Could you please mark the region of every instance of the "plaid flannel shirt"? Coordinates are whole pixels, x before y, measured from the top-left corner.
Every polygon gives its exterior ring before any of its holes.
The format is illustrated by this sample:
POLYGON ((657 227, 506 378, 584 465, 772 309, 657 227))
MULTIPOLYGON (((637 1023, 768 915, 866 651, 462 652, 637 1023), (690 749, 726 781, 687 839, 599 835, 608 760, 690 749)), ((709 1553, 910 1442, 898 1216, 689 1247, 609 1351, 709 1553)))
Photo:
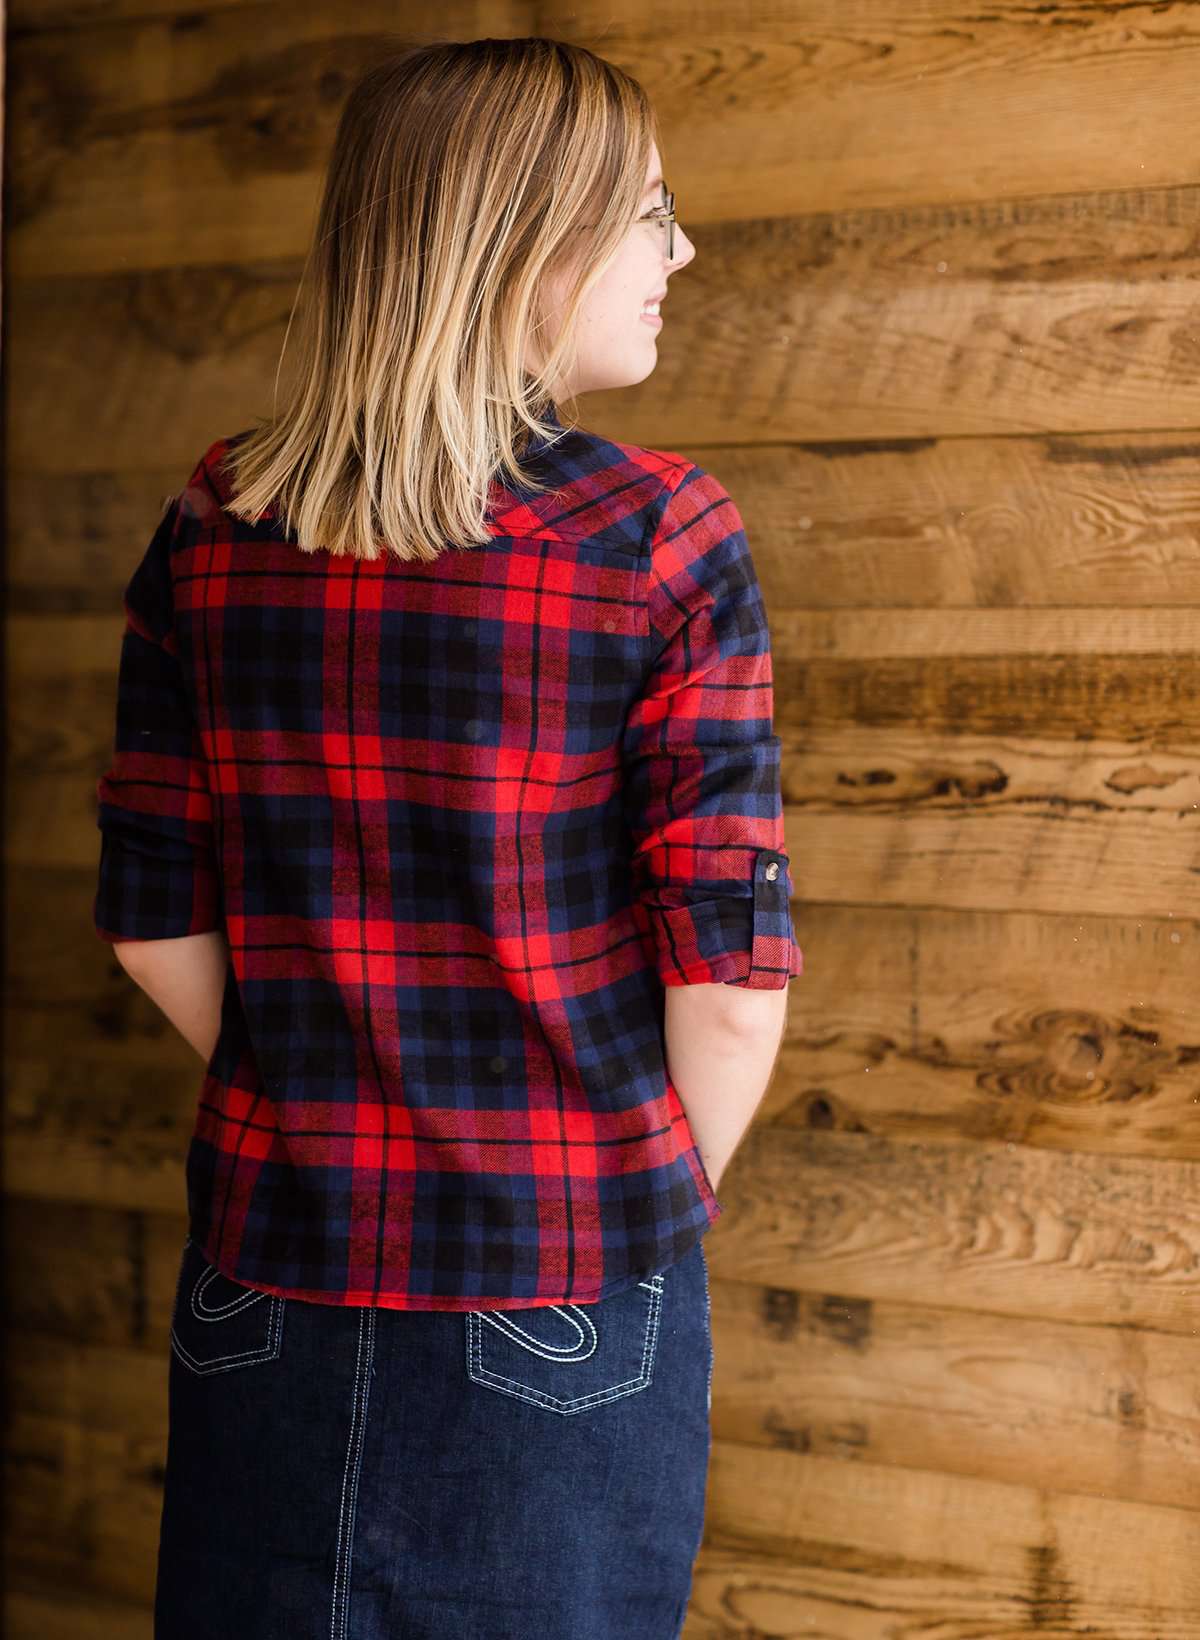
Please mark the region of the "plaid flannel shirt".
POLYGON ((494 484, 485 547, 447 550, 432 564, 301 553, 270 510, 252 526, 222 508, 230 493, 219 463, 238 436, 212 444, 166 509, 126 589, 113 759, 96 787, 101 834, 94 925, 106 942, 161 940, 222 929, 230 954, 217 1044, 204 1070, 185 1167, 190 1236, 228 1277, 262 1291, 330 1304, 466 1311, 596 1302, 677 1261, 721 1213, 663 1055, 664 988, 700 982, 778 989, 803 970, 791 915, 767 621, 741 518, 720 482, 684 457, 561 427, 530 445, 527 462, 552 492, 494 484))

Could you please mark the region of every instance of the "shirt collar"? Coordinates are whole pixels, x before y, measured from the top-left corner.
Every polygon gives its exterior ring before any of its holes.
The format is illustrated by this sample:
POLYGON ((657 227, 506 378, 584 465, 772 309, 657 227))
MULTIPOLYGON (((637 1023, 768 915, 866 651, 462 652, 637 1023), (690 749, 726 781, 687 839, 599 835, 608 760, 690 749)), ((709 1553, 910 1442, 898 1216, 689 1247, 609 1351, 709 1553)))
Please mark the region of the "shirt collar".
POLYGON ((530 457, 544 452, 558 443, 559 437, 563 431, 563 424, 555 404, 551 401, 539 415, 539 419, 553 430, 548 435, 530 433, 525 453, 530 457))

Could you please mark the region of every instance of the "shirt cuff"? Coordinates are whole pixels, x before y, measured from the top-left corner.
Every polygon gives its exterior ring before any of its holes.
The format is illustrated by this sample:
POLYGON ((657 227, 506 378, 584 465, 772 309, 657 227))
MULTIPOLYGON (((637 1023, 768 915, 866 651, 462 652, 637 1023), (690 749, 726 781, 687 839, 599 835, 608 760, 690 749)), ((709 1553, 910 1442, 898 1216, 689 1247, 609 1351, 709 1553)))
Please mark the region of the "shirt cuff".
POLYGON ((215 865, 203 852, 164 838, 130 840, 108 829, 101 834, 100 858, 93 916, 96 933, 108 943, 176 938, 223 928, 220 882, 215 865))
POLYGON ((803 973, 803 954, 796 938, 791 913, 791 882, 786 855, 774 849, 756 850, 753 875, 748 883, 716 885, 660 886, 653 901, 634 901, 640 928, 652 942, 656 970, 664 986, 719 982, 757 989, 779 989, 803 973))

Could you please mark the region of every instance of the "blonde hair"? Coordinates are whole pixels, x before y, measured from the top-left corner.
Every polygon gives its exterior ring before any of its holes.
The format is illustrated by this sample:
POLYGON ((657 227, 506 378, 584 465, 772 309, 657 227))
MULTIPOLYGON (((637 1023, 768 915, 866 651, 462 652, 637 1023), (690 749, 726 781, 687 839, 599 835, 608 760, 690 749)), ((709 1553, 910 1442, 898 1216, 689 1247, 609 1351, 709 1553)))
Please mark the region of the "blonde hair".
POLYGON ((282 407, 232 443, 221 467, 233 479, 227 509, 250 522, 275 511, 300 548, 373 559, 386 550, 403 560, 432 560, 448 548, 485 545, 493 483, 511 483, 540 495, 548 488, 520 465, 533 437, 553 442, 573 429, 542 420, 554 407, 553 385, 572 368, 579 309, 636 217, 657 124, 645 91, 630 75, 583 47, 539 37, 433 43, 403 50, 372 68, 352 89, 340 115, 313 241, 300 283, 296 377, 282 407), (543 280, 559 270, 571 277, 560 334, 544 342, 543 280), (525 368, 526 345, 538 335, 542 370, 525 368))

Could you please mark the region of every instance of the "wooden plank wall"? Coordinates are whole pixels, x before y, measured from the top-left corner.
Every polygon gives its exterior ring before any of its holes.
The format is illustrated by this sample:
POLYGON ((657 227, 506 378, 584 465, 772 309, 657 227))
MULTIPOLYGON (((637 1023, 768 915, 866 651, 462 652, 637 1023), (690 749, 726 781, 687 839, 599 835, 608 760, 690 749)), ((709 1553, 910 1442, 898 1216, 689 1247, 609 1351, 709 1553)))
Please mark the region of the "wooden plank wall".
MULTIPOLYGON (((728 483, 747 521, 771 615, 797 922, 807 959, 772 1088, 721 1188, 726 1214, 710 1238, 717 1358, 710 1507, 687 1637, 1093 1636, 1148 1640, 1200 1637, 1200 1049, 1195 878, 1200 869, 1200 184, 1200 4, 771 0, 750 4, 442 0, 436 20, 444 37, 547 33, 588 43, 641 76, 661 110, 666 168, 698 257, 672 285, 656 373, 633 390, 593 397, 590 426, 698 459, 728 483)), ((165 1436, 166 1325, 183 1219, 182 1162, 197 1088, 194 1058, 91 934, 95 779, 108 755, 122 587, 166 495, 208 442, 265 409, 334 122, 346 86, 383 45, 429 27, 423 6, 210 0, 174 14, 159 0, 14 0, 10 35, 8 260, 9 945, 5 1205, 10 1252, 9 1631, 14 1637, 147 1636, 165 1436)))

